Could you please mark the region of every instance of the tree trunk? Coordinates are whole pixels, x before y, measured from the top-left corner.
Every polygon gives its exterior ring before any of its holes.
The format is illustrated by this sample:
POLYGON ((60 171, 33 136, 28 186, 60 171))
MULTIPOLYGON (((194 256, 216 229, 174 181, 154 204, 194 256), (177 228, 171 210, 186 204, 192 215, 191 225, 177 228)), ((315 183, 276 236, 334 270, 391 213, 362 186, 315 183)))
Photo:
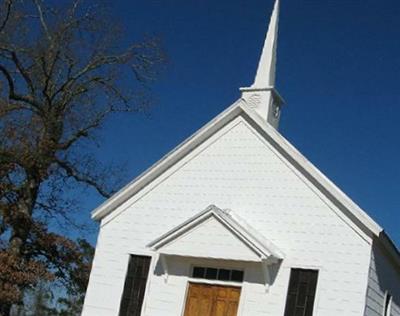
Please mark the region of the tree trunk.
POLYGON ((36 181, 31 177, 26 180, 25 188, 21 191, 21 195, 17 204, 17 208, 12 216, 11 222, 12 232, 9 241, 9 253, 16 256, 21 256, 22 249, 29 235, 31 229, 32 223, 32 212, 37 196, 38 186, 36 181))
POLYGON ((21 207, 16 213, 13 217, 12 228, 12 233, 9 240, 9 247, 8 251, 10 254, 18 257, 21 256, 22 249, 28 237, 31 226, 31 217, 27 211, 27 207, 21 207))

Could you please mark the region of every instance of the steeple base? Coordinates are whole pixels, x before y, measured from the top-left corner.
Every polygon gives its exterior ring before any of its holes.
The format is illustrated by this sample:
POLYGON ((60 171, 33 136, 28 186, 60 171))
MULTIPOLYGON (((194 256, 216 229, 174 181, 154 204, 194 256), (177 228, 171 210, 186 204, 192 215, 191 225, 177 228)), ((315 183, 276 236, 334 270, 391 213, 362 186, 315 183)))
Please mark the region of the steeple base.
POLYGON ((281 107, 284 103, 283 99, 274 87, 259 88, 253 87, 246 88, 239 88, 242 93, 242 97, 248 106, 256 111, 259 116, 271 125, 276 129, 278 129, 281 111, 281 107))

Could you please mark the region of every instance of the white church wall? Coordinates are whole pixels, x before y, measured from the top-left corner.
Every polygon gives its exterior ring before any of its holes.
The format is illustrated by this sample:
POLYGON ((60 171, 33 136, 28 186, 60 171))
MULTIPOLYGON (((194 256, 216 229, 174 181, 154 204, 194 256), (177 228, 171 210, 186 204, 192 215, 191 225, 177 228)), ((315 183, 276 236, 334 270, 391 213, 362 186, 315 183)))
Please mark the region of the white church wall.
POLYGON ((395 266, 390 260, 389 258, 376 242, 374 242, 371 254, 371 261, 367 293, 365 316, 384 316, 384 310, 385 298, 387 294, 392 295, 392 301, 390 305, 390 313, 386 316, 400 316, 400 268, 395 266))
MULTIPOLYGON (((259 282, 244 282, 240 308, 242 315, 256 316, 260 315, 283 316, 291 267, 320 269, 314 316, 363 315, 370 257, 370 239, 359 232, 346 217, 340 216, 341 212, 264 140, 257 133, 241 116, 233 121, 104 219, 102 223, 83 313, 84 316, 117 315, 127 267, 129 254, 151 254, 145 245, 212 204, 233 210, 283 251, 286 257, 269 292, 259 282)), ((176 275, 171 275, 166 284, 161 276, 151 273, 146 295, 143 315, 152 316, 181 315, 183 307, 188 275, 188 264, 183 261, 177 267, 176 275)), ((248 275, 257 275, 257 269, 252 267, 248 275)))

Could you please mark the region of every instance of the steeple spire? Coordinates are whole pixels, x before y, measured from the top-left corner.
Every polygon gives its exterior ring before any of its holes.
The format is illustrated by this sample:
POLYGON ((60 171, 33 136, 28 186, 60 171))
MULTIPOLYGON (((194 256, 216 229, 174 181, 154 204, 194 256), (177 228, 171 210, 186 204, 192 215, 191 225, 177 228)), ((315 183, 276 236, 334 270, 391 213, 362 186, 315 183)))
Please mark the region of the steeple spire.
POLYGON ((275 81, 276 63, 277 59, 276 55, 277 51, 278 27, 279 17, 279 7, 280 5, 279 0, 276 0, 273 12, 271 18, 267 35, 265 41, 261 57, 259 63, 255 80, 252 87, 257 87, 262 88, 275 86, 275 81))
POLYGON ((275 89, 275 76, 276 72, 277 50, 278 33, 279 13, 280 1, 276 0, 272 14, 267 34, 262 52, 254 82, 251 87, 245 88, 241 88, 242 93, 242 97, 247 103, 251 107, 264 119, 274 127, 278 129, 280 114, 280 109, 284 101, 275 89))

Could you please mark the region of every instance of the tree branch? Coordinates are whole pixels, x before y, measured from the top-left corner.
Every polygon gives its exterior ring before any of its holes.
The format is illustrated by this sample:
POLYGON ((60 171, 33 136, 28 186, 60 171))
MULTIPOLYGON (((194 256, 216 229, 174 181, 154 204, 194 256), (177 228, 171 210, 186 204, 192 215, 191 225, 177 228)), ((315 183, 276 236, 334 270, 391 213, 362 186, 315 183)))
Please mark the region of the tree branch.
POLYGON ((124 53, 124 54, 113 56, 100 56, 91 60, 79 71, 74 75, 68 77, 67 79, 60 87, 55 93, 52 98, 54 99, 58 94, 66 90, 74 83, 82 77, 88 73, 97 69, 104 66, 117 64, 125 62, 129 55, 129 53, 124 53))
POLYGON ((7 5, 5 17, 4 21, 1 23, 0 28, 0 34, 4 29, 9 19, 12 7, 13 1, 14 0, 8 0, 7 3, 7 5))
POLYGON ((39 4, 39 0, 34 0, 34 2, 37 8, 39 14, 39 18, 42 26, 46 34, 48 40, 51 41, 52 39, 52 38, 49 31, 47 24, 46 24, 42 8, 40 2, 39 4))
POLYGON ((45 82, 42 90, 42 94, 44 95, 50 106, 52 102, 52 99, 49 94, 48 91, 49 86, 53 72, 55 64, 56 64, 59 55, 59 51, 58 50, 50 67, 49 73, 47 70, 46 61, 44 57, 42 56, 40 59, 43 73, 45 77, 45 82))
POLYGON ((97 183, 94 179, 87 175, 82 174, 75 169, 74 168, 74 167, 67 162, 56 158, 56 163, 63 169, 64 169, 68 176, 72 177, 73 178, 78 182, 84 183, 95 188, 98 192, 98 193, 107 198, 108 198, 112 195, 108 192, 97 183))
POLYGON ((79 139, 82 137, 87 137, 89 134, 90 130, 91 130, 100 126, 100 125, 107 115, 113 111, 112 107, 111 106, 108 110, 104 111, 101 113, 88 125, 74 133, 68 140, 64 142, 59 144, 58 148, 62 150, 66 150, 67 149, 71 146, 79 139))
POLYGON ((0 118, 1 118, 9 113, 14 111, 25 110, 30 110, 30 108, 25 106, 21 103, 15 104, 11 103, 7 103, 7 105, 0 105, 0 118))
POLYGON ((38 110, 40 110, 40 106, 32 97, 24 96, 20 95, 15 92, 15 87, 13 79, 10 73, 4 66, 0 65, 0 71, 5 77, 7 81, 9 88, 9 99, 11 99, 15 101, 19 101, 24 102, 29 104, 38 110))
POLYGON ((27 84, 32 95, 33 96, 35 95, 35 91, 33 83, 30 77, 23 66, 22 65, 19 59, 14 51, 11 52, 12 59, 18 70, 21 74, 25 80, 27 84))

